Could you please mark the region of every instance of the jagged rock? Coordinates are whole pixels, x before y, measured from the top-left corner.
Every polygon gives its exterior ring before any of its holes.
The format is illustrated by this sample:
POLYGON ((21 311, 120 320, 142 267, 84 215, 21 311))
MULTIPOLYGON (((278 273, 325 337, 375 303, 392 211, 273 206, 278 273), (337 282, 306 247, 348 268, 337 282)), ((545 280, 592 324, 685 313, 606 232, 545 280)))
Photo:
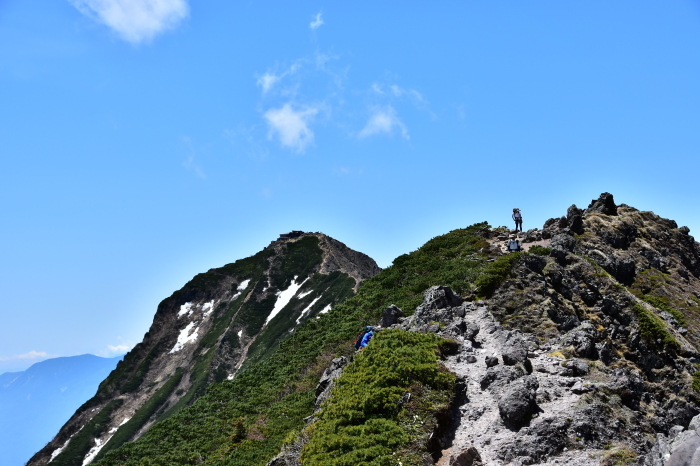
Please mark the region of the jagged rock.
POLYGON ((609 342, 605 341, 605 342, 596 343, 595 347, 598 357, 601 361, 607 365, 612 361, 612 350, 611 346, 609 342))
POLYGON ((460 306, 462 304, 462 300, 459 296, 455 295, 451 288, 446 286, 433 286, 424 293, 423 306, 429 309, 434 310, 460 306))
POLYGON ((556 234, 552 239, 550 247, 554 249, 560 249, 568 252, 572 252, 576 244, 575 239, 571 235, 565 234, 556 234))
POLYGON ((452 456, 449 461, 449 466, 482 466, 481 457, 477 449, 473 447, 469 447, 458 455, 452 456))
POLYGON ((527 360, 528 346, 520 333, 516 331, 508 332, 502 347, 502 358, 505 365, 514 365, 518 363, 523 363, 527 360))
POLYGON ((480 381, 481 390, 489 389, 493 393, 497 393, 504 387, 513 381, 524 376, 527 373, 519 366, 510 366, 496 365, 498 366, 489 367, 480 381))
POLYGON ((579 328, 568 333, 562 340, 562 346, 573 346, 576 353, 579 357, 588 358, 593 358, 595 355, 595 341, 592 335, 579 326, 579 328))
POLYGON ((384 310, 382 315, 381 326, 385 328, 389 327, 397 323, 400 317, 403 317, 404 313, 400 308, 392 304, 384 310))
POLYGON ((498 402, 499 413, 506 425, 519 426, 537 411, 536 396, 536 392, 539 385, 536 377, 532 375, 526 375, 512 382, 504 391, 498 402))
POLYGON ((582 217, 583 211, 575 206, 577 205, 573 205, 568 208, 567 213, 567 217, 568 227, 571 232, 577 234, 583 233, 583 221, 582 217))
POLYGON ((617 207, 615 204, 614 199, 612 194, 605 192, 600 195, 598 199, 593 199, 586 210, 586 213, 591 212, 596 212, 601 213, 607 215, 617 215, 617 207))
POLYGON ((558 417, 549 417, 540 420, 534 421, 531 426, 523 428, 515 439, 507 448, 503 448, 499 456, 506 461, 511 461, 516 458, 526 456, 531 458, 536 462, 540 462, 543 458, 555 455, 561 452, 567 446, 567 429, 570 423, 570 420, 558 417))
POLYGON ((618 368, 613 371, 612 375, 612 379, 607 385, 608 389, 619 395, 623 404, 634 410, 638 410, 640 401, 642 396, 645 391, 644 379, 640 372, 626 368, 618 368))
POLYGON ((592 388, 581 381, 577 381, 574 384, 570 389, 573 393, 578 394, 589 392, 593 389, 592 388))
POLYGON ((473 342, 480 329, 478 325, 475 323, 470 323, 465 325, 464 332, 464 338, 473 342))
POLYGON ((499 361, 497 357, 493 356, 486 356, 485 359, 485 363, 487 367, 492 367, 498 365, 499 361))
POLYGON ((320 407, 323 402, 330 397, 330 393, 334 382, 342 373, 343 369, 348 363, 347 357, 342 356, 332 360, 330 367, 325 370, 316 388, 315 393, 316 399, 315 404, 317 408, 320 407))
POLYGON ((587 363, 579 359, 574 358, 565 362, 564 365, 565 370, 561 372, 561 375, 573 377, 576 376, 583 376, 589 374, 589 367, 587 363))

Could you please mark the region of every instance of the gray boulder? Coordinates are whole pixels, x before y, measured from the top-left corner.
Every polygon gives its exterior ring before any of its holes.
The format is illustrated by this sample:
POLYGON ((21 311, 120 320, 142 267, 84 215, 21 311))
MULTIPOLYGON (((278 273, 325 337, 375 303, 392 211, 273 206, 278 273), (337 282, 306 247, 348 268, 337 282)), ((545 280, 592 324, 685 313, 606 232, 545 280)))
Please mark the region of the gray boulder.
POLYGON ((505 340, 502 344, 502 358, 505 365, 514 365, 519 362, 524 364, 527 359, 528 351, 528 347, 527 343, 520 333, 516 331, 512 331, 507 333, 505 340))
POLYGON ((398 323, 400 317, 403 317, 403 311, 397 306, 392 304, 384 310, 382 315, 381 326, 385 328, 398 323))
POLYGON ((422 306, 424 306, 432 310, 442 309, 450 307, 456 307, 462 305, 462 299, 453 292, 450 287, 442 286, 433 286, 425 292, 422 306))
POLYGON ((480 455, 477 449, 473 447, 468 447, 466 450, 457 455, 451 455, 449 462, 449 466, 482 466, 482 461, 480 455))
POLYGON ((507 426, 516 427, 523 425, 538 409, 536 402, 536 391, 540 387, 536 377, 532 375, 528 375, 520 378, 511 383, 504 391, 498 402, 499 413, 504 422, 507 426))
POLYGON ((582 376, 587 375, 589 371, 589 367, 587 363, 579 359, 574 358, 565 362, 563 365, 564 369, 561 373, 562 375, 571 377, 578 376, 582 376))
POLYGON ((481 390, 489 389, 492 393, 499 393, 502 389, 513 381, 524 376, 527 373, 519 366, 510 366, 496 365, 487 369, 485 374, 480 381, 481 390))

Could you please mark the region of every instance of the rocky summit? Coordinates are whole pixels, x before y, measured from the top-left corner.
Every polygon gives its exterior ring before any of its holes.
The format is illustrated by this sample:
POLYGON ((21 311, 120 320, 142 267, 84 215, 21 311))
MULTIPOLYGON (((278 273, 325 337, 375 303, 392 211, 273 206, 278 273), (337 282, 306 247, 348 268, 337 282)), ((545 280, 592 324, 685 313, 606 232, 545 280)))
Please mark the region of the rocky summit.
POLYGON ((97 396, 83 406, 30 464, 166 465, 421 465, 466 466, 538 464, 680 466, 700 463, 700 244, 674 221, 617 202, 605 192, 583 209, 572 205, 563 216, 549 219, 542 227, 518 234, 523 250, 507 254, 505 244, 514 232, 480 223, 436 237, 417 250, 396 258, 392 266, 380 271, 372 260, 323 235, 291 232, 257 255, 198 276, 160 305, 150 332, 100 387, 97 396), (374 326, 374 337, 359 351, 354 344, 368 326, 374 326))

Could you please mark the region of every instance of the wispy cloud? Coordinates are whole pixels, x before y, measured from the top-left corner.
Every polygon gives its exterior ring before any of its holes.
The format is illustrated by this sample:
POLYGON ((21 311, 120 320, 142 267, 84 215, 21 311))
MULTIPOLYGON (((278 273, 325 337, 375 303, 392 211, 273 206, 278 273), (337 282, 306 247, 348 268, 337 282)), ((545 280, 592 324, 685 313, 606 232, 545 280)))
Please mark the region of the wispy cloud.
POLYGON ((189 15, 189 7, 186 0, 68 0, 82 13, 111 28, 123 39, 134 44, 151 41, 155 35, 175 27, 185 18, 189 15))
POLYGON ((195 157, 195 148, 190 138, 185 136, 181 138, 188 150, 188 154, 186 159, 182 162, 182 166, 191 171, 195 173, 199 178, 205 179, 206 175, 203 170, 200 166, 195 157))
POLYGON ((390 106, 382 108, 375 108, 363 129, 362 129, 358 135, 359 138, 365 138, 369 136, 376 135, 384 133, 389 135, 393 134, 395 127, 400 131, 403 138, 408 139, 410 138, 407 128, 398 117, 394 108, 390 106))
POLYGON ((108 345, 107 348, 109 353, 114 354, 122 354, 128 352, 133 347, 130 345, 108 345))
POLYGON ((269 71, 260 76, 257 77, 256 84, 262 88, 263 95, 267 93, 278 83, 285 77, 289 75, 293 74, 297 72, 301 66, 301 61, 296 61, 298 62, 293 63, 290 67, 278 75, 278 74, 269 71))
POLYGON ((288 147, 298 152, 303 152, 308 145, 313 143, 314 135, 313 131, 308 126, 310 122, 318 112, 318 108, 312 107, 306 107, 302 109, 296 110, 289 103, 285 103, 281 108, 267 110, 264 116, 269 126, 268 138, 272 138, 275 133, 278 137, 282 146, 288 147))
POLYGON ((24 360, 45 359, 53 356, 45 352, 37 351, 29 351, 29 352, 22 354, 10 356, 0 356, 0 361, 24 360))
POLYGON ((322 18, 322 13, 320 12, 318 13, 317 13, 314 19, 309 25, 309 27, 313 30, 318 29, 322 24, 323 26, 324 22, 322 18))
POLYGON ((257 84, 262 88, 263 94, 267 93, 274 85, 276 83, 280 80, 280 77, 268 72, 261 76, 257 80, 257 84))

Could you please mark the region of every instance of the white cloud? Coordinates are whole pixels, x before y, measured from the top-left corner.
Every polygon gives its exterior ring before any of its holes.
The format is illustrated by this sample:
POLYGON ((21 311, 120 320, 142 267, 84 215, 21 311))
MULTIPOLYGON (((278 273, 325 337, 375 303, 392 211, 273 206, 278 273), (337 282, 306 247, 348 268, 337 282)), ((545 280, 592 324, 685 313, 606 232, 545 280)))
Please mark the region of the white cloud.
POLYGON ((263 95, 269 91, 279 82, 286 76, 291 75, 295 73, 300 69, 301 65, 300 61, 296 61, 298 62, 293 63, 289 68, 278 75, 272 72, 267 72, 261 76, 257 78, 256 84, 262 88, 263 95))
POLYGON ((117 354, 120 354, 125 353, 131 350, 131 345, 109 345, 107 346, 109 353, 117 354))
POLYGON ((319 28, 322 24, 323 26, 324 22, 322 18, 322 14, 320 11, 315 17, 313 21, 309 24, 309 27, 313 30, 319 28))
POLYGON ((274 85, 276 83, 281 79, 279 77, 272 73, 266 73, 257 79, 257 85, 262 87, 263 94, 267 93, 274 85))
POLYGON ((187 0, 69 0, 80 12, 106 25, 115 31, 122 39, 135 44, 150 40, 157 34, 174 27, 190 14, 187 0))
POLYGON ((313 107, 307 107, 302 110, 294 110, 288 102, 281 108, 268 110, 263 116, 267 121, 270 129, 268 135, 271 138, 275 132, 278 136, 282 145, 293 149, 299 152, 303 152, 306 147, 313 142, 314 137, 314 133, 308 126, 309 123, 318 112, 318 109, 313 107))
POLYGON ((27 353, 6 357, 0 356, 0 361, 23 360, 31 360, 35 359, 48 358, 53 356, 45 352, 34 351, 30 351, 27 353))
POLYGON ((389 106, 388 107, 375 109, 364 127, 358 135, 361 138, 383 133, 389 134, 393 134, 394 128, 398 128, 401 132, 402 137, 409 140, 408 130, 398 117, 393 107, 389 106))

